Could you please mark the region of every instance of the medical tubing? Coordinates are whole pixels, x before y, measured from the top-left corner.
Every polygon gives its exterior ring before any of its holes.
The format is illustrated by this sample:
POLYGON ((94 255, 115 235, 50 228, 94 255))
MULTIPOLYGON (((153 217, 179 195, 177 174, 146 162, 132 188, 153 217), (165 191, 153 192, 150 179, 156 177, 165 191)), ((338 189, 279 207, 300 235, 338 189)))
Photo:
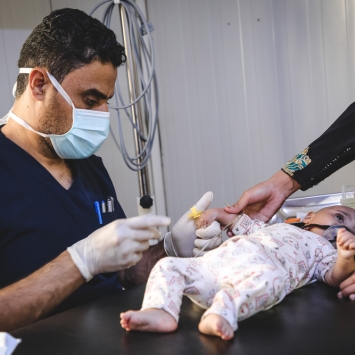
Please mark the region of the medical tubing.
MULTIPOLYGON (((141 154, 132 159, 127 159, 125 155, 128 154, 125 147, 123 151, 118 147, 120 146, 117 141, 114 135, 114 140, 116 145, 123 155, 126 164, 129 162, 138 167, 145 163, 149 159, 150 153, 152 149, 152 144, 147 144, 143 150, 142 150, 141 154), (145 153, 148 148, 147 157, 143 162, 137 163, 132 162, 138 159, 145 153)), ((156 112, 154 120, 150 120, 151 114, 151 105, 148 105, 148 108, 150 115, 148 115, 149 126, 148 139, 146 140, 153 141, 154 139, 156 130, 157 122, 157 116, 159 105, 159 100, 157 95, 156 98, 156 112), (153 127, 151 127, 152 123, 150 122, 154 122, 153 127)), ((141 137, 142 137, 141 133, 136 126, 133 121, 129 113, 127 111, 126 113, 132 124, 137 130, 141 137)), ((117 110, 118 121, 117 121, 119 133, 122 131, 119 114, 117 110)), ((122 100, 122 96, 118 85, 117 92, 120 100, 122 100)), ((156 81, 156 77, 154 77, 154 84, 157 90, 158 86, 156 81)), ((123 134, 120 139, 124 142, 123 134)), ((117 98, 115 95, 116 104, 117 106, 117 98)), ((135 168, 131 170, 136 170, 135 168)), ((128 109, 124 109, 125 111, 128 109)))
MULTIPOLYGON (((124 148, 123 152, 126 156, 125 162, 131 162, 134 167, 135 168, 132 169, 137 170, 135 167, 139 167, 146 164, 147 160, 148 161, 151 150, 151 145, 145 145, 146 148, 142 150, 140 154, 131 160, 128 156, 127 150, 125 149, 124 148), (144 155, 148 149, 148 157, 142 161, 136 164, 134 161, 139 159, 144 155)), ((129 16, 128 21, 130 30, 131 34, 130 32, 131 37, 134 30, 132 26, 133 22, 129 16)), ((133 47, 135 57, 136 60, 138 56, 137 50, 135 50, 137 48, 134 41, 132 45, 133 47)), ((137 68, 141 75, 141 82, 143 81, 142 79, 142 75, 141 68, 139 64, 139 61, 136 61, 137 68)), ((138 129, 137 131, 139 135, 142 136, 141 132, 138 129)), ((123 104, 123 100, 121 95, 120 99, 123 104)), ((132 120, 129 114, 128 116, 131 122, 132 120)), ((123 137, 122 133, 120 136, 122 141, 123 137)), ((148 120, 150 123, 150 118, 148 115, 148 120)), ((147 87, 147 93, 149 93, 148 91, 149 87, 147 87)), ((131 15, 133 15, 133 11, 131 11, 131 15)), ((150 128, 151 124, 148 124, 149 128, 150 128)), ((154 124, 154 127, 156 127, 156 124, 154 124)))
MULTIPOLYGON (((133 3, 127 0, 121 0, 121 4, 125 9, 125 11, 127 7, 126 3, 134 7, 137 11, 142 17, 144 22, 144 24, 147 29, 147 33, 151 49, 152 54, 151 57, 151 66, 152 70, 147 84, 146 86, 139 96, 132 102, 130 104, 119 107, 111 107, 110 105, 110 108, 115 109, 119 109, 128 108, 132 106, 138 102, 141 99, 148 89, 154 76, 154 72, 153 68, 155 67, 155 63, 154 48, 148 25, 140 9, 133 3)), ((128 20, 129 23, 131 19, 131 18, 127 16, 128 20)), ((131 35, 131 32, 129 37, 133 38, 135 37, 131 35)), ((107 24, 107 20, 104 24, 108 27, 107 24)), ((129 11, 129 10, 126 11, 128 15, 129 11)), ((129 26, 129 28, 133 28, 131 27, 129 26)), ((143 41, 143 37, 141 40, 143 41)))
POLYGON ((211 245, 211 242, 219 238, 223 238, 222 237, 221 233, 211 238, 208 242, 208 244, 207 242, 201 250, 200 248, 200 251, 194 256, 195 258, 199 256, 207 247, 210 243, 211 245))
MULTIPOLYGON (((136 171, 142 170, 149 160, 152 151, 158 120, 158 110, 159 106, 158 91, 158 87, 155 72, 155 62, 154 47, 148 23, 139 7, 133 2, 129 0, 121 0, 120 3, 123 7, 127 21, 127 26, 131 42, 132 56, 134 60, 137 71, 138 80, 132 84, 138 87, 141 91, 139 96, 134 99, 130 104, 125 104, 118 82, 116 82, 114 95, 115 105, 108 108, 116 110, 117 121, 118 139, 110 125, 110 130, 117 148, 121 153, 125 163, 131 170, 136 171), (139 152, 135 157, 131 157, 127 150, 124 139, 121 117, 119 110, 123 110, 127 116, 132 126, 136 131, 139 138, 143 143, 139 152), (128 109, 137 103, 141 104, 141 108, 145 115, 146 121, 145 123, 147 131, 145 136, 144 129, 135 124, 133 118, 128 109), (143 32, 148 38, 147 44, 143 37, 143 32), (154 101, 152 99, 153 87, 155 91, 154 101), (153 118, 153 110, 152 106, 155 106, 155 113, 153 118), (143 70, 148 74, 144 77, 143 70)), ((106 4, 102 17, 102 23, 110 29, 113 10, 116 4, 113 0, 103 0, 90 11, 90 17, 102 6, 106 4)))
POLYGON ((108 2, 112 2, 112 0, 103 0, 103 1, 94 7, 89 14, 89 16, 92 16, 95 11, 102 5, 108 2))

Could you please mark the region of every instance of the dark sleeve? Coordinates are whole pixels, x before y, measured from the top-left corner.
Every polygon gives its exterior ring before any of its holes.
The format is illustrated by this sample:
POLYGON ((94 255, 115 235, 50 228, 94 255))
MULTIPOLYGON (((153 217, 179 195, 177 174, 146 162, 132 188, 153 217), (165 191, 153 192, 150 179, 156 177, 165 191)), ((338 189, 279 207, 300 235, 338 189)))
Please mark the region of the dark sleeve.
POLYGON ((301 190, 307 190, 325 179, 333 173, 354 160, 355 160, 355 103, 353 103, 346 110, 323 134, 300 153, 298 154, 281 169, 293 178, 297 182, 301 185, 301 190))

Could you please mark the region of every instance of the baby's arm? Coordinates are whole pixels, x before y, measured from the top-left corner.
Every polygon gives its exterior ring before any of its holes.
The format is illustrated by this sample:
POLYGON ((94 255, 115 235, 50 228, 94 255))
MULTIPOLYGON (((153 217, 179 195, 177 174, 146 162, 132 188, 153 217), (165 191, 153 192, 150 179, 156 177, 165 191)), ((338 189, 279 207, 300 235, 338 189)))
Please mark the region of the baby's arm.
POLYGON ((339 229, 337 236, 337 243, 338 257, 336 262, 332 268, 327 272, 325 276, 325 280, 329 285, 337 287, 339 286, 341 282, 345 280, 351 273, 355 271, 355 262, 354 258, 355 252, 355 235, 348 231, 344 229, 339 229))
POLYGON ((263 221, 252 220, 247 214, 239 215, 226 213, 223 208, 216 208, 204 211, 199 218, 195 221, 197 229, 205 228, 209 226, 215 221, 219 222, 222 230, 228 227, 231 232, 232 230, 232 235, 247 235, 267 226, 263 221))
POLYGON ((237 216, 236 214, 232 214, 225 212, 223 208, 215 208, 213 209, 209 209, 202 212, 201 216, 195 221, 196 227, 196 229, 205 228, 209 226, 212 222, 217 221, 220 223, 222 229, 226 226, 233 222, 236 218, 237 216))

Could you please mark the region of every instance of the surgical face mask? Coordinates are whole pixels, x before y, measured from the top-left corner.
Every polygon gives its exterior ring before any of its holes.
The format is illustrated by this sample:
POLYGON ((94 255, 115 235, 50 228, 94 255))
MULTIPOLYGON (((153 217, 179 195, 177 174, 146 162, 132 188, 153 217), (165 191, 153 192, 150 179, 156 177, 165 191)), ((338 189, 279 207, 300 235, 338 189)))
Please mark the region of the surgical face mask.
MULTIPOLYGON (((10 110, 8 116, 24 127, 38 134, 43 137, 49 137, 58 156, 64 159, 80 159, 88 157, 97 152, 109 134, 109 127, 110 123, 109 118, 109 112, 106 112, 75 108, 74 104, 68 95, 56 79, 51 74, 47 72, 49 79, 55 87, 64 98, 72 107, 73 111, 72 117, 73 121, 71 129, 66 133, 61 135, 53 134, 46 134, 36 131, 26 122, 21 118, 17 116, 10 110)), ((30 68, 20 68, 20 73, 30 73, 32 69, 30 68)))
POLYGON ((329 241, 332 245, 336 247, 336 242, 337 234, 339 229, 343 228, 350 232, 352 232, 346 226, 342 225, 325 225, 313 224, 309 224, 302 227, 302 229, 304 229, 308 230, 309 228, 316 227, 320 228, 324 230, 325 230, 323 237, 329 241))

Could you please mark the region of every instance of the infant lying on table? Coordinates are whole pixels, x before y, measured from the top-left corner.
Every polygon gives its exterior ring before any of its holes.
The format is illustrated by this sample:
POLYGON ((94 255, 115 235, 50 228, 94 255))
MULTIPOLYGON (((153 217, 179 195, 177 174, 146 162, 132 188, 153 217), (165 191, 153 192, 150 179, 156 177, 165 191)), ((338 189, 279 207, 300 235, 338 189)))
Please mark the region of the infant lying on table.
POLYGON ((196 221, 196 228, 216 225, 216 220, 235 220, 232 230, 236 236, 230 238, 218 248, 208 252, 198 258, 185 258, 167 257, 159 261, 152 270, 147 284, 141 311, 128 311, 121 314, 121 326, 127 330, 162 332, 171 332, 177 329, 182 296, 185 295, 201 307, 206 309, 197 328, 204 334, 220 336, 224 340, 231 339, 238 327, 237 321, 245 319, 261 311, 266 310, 282 301, 286 295, 314 280, 319 280, 336 287, 355 270, 355 235, 350 231, 355 231, 355 210, 344 206, 333 206, 321 210, 315 213, 311 212, 304 219, 305 229, 283 223, 268 225, 259 221, 253 221, 246 215, 233 215, 223 216, 227 213, 222 209, 207 209, 196 221), (337 251, 325 237, 335 229, 337 251), (338 225, 327 230, 329 226, 338 225))

